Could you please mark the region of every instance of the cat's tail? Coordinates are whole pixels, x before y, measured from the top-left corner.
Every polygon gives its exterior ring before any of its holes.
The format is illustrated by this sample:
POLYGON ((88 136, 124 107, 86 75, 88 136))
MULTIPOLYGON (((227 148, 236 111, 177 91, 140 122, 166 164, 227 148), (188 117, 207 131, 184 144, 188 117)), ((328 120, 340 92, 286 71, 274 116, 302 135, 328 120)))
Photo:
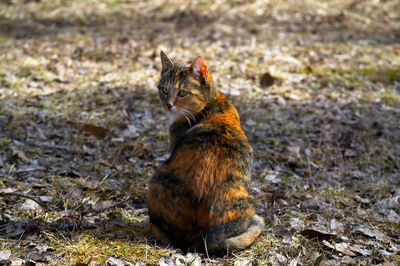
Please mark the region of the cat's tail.
POLYGON ((223 244, 226 249, 231 252, 231 251, 235 251, 243 249, 249 246, 256 240, 263 230, 265 225, 264 219, 258 215, 254 215, 251 219, 252 219, 248 228, 248 229, 241 234, 234 237, 229 238, 225 240, 223 244))

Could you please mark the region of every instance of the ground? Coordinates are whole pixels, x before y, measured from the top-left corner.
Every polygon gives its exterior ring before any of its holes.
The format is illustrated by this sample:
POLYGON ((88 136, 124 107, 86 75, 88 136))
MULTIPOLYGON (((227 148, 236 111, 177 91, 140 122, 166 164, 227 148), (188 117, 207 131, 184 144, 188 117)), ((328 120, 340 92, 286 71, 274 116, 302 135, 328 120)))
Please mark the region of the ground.
POLYGON ((400 261, 400 6, 398 0, 295 1, 261 0, 210 1, 60 0, 4 0, 0 5, 0 264, 37 263, 59 265, 92 265, 108 263, 168 264, 173 265, 180 263, 300 265, 397 265, 400 261), (147 184, 155 168, 167 157, 167 120, 160 105, 156 87, 160 72, 160 49, 179 63, 189 63, 197 54, 204 57, 218 87, 231 98, 240 113, 242 125, 255 152, 251 189, 257 203, 257 212, 266 219, 266 228, 257 242, 248 250, 218 258, 196 253, 187 255, 174 248, 157 245, 146 229, 148 220, 145 198, 147 184))

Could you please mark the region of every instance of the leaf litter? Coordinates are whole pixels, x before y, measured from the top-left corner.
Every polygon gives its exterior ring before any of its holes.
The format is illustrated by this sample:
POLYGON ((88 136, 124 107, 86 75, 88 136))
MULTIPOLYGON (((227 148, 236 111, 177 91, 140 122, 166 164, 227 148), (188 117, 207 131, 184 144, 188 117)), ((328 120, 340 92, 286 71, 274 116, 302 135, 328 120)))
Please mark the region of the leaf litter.
POLYGON ((318 265, 343 263, 365 265, 385 263, 394 265, 399 262, 400 229, 399 224, 400 137, 399 52, 400 8, 396 0, 382 1, 173 1, 76 1, 25 1, 13 0, 0 3, 0 170, 0 263, 92 264, 103 263, 119 265, 207 263, 242 265, 261 264, 318 265), (154 170, 167 156, 167 120, 160 107, 156 87, 160 69, 159 53, 161 49, 180 62, 188 62, 197 55, 203 55, 212 71, 216 85, 232 99, 241 116, 242 125, 255 151, 252 186, 258 212, 266 219, 267 225, 262 237, 248 250, 220 258, 209 258, 203 254, 184 254, 170 247, 159 246, 147 233, 148 218, 145 199, 146 186, 154 170))

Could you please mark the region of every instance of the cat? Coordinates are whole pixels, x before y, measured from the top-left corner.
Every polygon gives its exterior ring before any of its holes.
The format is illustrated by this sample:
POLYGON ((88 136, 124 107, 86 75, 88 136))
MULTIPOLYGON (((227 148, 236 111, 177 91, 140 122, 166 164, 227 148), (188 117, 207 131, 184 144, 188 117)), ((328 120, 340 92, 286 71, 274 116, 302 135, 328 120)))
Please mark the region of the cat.
POLYGON ((238 112, 231 102, 214 86, 212 78, 203 58, 199 56, 194 59, 190 66, 176 64, 161 51, 162 72, 158 88, 161 101, 169 119, 169 127, 170 141, 169 146, 170 156, 154 174, 149 184, 147 196, 151 230, 156 239, 165 244, 169 243, 184 250, 213 253, 237 251, 248 247, 256 240, 265 227, 263 218, 255 214, 252 197, 249 193, 249 183, 252 160, 252 149, 241 127, 238 112))

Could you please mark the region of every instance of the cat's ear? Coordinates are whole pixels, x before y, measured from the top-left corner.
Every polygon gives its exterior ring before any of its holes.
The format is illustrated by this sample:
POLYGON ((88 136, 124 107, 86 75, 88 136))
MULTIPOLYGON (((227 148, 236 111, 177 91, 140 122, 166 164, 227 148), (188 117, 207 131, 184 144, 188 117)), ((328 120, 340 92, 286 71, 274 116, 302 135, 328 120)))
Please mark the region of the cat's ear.
POLYGON ((207 81, 206 82, 210 83, 211 79, 211 76, 208 70, 206 64, 204 60, 201 56, 197 56, 193 61, 190 67, 191 67, 193 76, 198 80, 201 82, 207 81))
POLYGON ((168 56, 162 51, 160 52, 162 67, 162 73, 163 73, 169 69, 175 66, 172 60, 168 58, 168 56))

